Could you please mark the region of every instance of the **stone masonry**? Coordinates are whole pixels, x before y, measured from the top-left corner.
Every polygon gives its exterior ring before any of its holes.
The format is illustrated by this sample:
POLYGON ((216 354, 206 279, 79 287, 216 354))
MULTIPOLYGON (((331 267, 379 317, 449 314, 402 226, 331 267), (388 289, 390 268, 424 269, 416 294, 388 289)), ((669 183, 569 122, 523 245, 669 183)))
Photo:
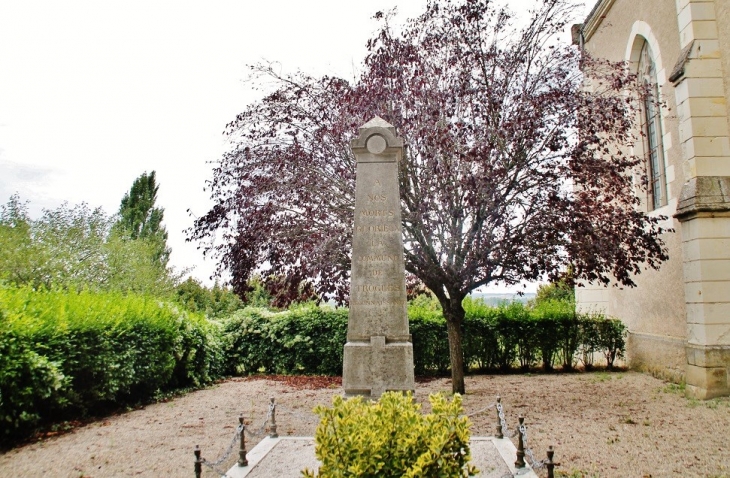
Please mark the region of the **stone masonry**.
POLYGON ((408 328, 398 170, 403 154, 403 140, 396 136, 394 127, 380 118, 376 117, 360 128, 360 133, 351 146, 357 162, 350 301, 347 342, 344 348, 343 387, 347 396, 362 395, 377 399, 384 391, 403 391, 414 390, 413 348, 408 328))

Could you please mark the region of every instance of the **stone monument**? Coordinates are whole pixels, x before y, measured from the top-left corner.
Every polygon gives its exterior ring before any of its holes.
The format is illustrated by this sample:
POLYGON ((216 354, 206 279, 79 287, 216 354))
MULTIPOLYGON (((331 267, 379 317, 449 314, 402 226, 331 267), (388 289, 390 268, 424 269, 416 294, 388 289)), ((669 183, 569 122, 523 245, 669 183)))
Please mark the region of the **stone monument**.
POLYGON ((408 327, 398 171, 403 155, 403 140, 396 136, 395 128, 379 117, 375 117, 360 128, 360 135, 350 143, 357 162, 355 212, 353 239, 350 301, 347 342, 344 347, 343 388, 347 396, 361 395, 377 398, 385 391, 414 391, 414 373, 413 350, 408 327))

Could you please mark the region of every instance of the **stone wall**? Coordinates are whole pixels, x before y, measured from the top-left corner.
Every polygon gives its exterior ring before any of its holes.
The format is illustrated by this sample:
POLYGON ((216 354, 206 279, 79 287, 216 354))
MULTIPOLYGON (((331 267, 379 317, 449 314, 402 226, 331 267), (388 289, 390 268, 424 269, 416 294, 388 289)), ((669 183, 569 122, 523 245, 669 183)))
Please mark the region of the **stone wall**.
POLYGON ((667 80, 680 53, 676 11, 673 4, 664 0, 614 0, 601 2, 592 21, 585 25, 585 48, 591 55, 616 61, 627 61, 636 69, 643 38, 648 41, 656 64, 660 93, 666 105, 662 110, 663 145, 666 168, 668 204, 649 214, 668 216, 662 226, 676 230, 663 236, 668 248, 669 258, 659 271, 645 270, 634 279, 638 287, 628 288, 589 286, 575 290, 579 308, 583 310, 601 310, 622 320, 630 330, 627 353, 631 367, 650 371, 654 374, 679 380, 683 378, 686 360, 684 349, 686 331, 681 228, 679 222, 672 218, 685 177, 673 85, 667 80))

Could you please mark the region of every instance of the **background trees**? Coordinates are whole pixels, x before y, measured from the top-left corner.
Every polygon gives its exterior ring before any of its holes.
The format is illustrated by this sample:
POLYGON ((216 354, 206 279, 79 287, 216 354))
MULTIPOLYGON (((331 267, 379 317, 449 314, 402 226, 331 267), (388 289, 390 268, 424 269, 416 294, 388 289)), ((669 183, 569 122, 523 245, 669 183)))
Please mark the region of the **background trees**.
POLYGON ((230 270, 234 289, 245 293, 246 281, 260 268, 264 277, 281 277, 282 289, 303 281, 340 302, 347 302, 354 201, 354 160, 348 145, 358 127, 377 114, 395 126, 409 148, 400 170, 406 269, 436 294, 447 322, 454 392, 464 392, 462 339, 463 299, 471 290, 496 282, 514 285, 522 280, 557 279, 570 263, 574 279, 633 285, 632 276, 645 267, 657 267, 666 257, 657 218, 640 213, 635 178, 642 178, 641 161, 630 153, 636 104, 626 90, 634 87, 633 77, 620 66, 591 60, 572 47, 557 44, 553 36, 567 25, 572 11, 567 0, 541 0, 525 26, 517 28, 509 11, 480 0, 430 1, 423 15, 407 23, 397 35, 389 26, 389 15, 376 15, 384 22, 381 30, 368 44, 369 52, 359 78, 353 83, 332 77, 314 78, 302 74, 283 76, 262 65, 253 69, 277 86, 274 92, 247 108, 226 128, 234 147, 215 167, 209 186, 215 206, 189 230, 189 239, 204 241, 206 252, 220 257, 220 268, 230 270), (589 78, 593 88, 583 88, 589 78))
POLYGON ((22 202, 18 195, 13 195, 7 205, 0 206, 0 279, 12 284, 65 288, 132 291, 160 295, 170 294, 179 277, 166 267, 170 251, 166 244, 167 233, 161 223, 163 216, 161 209, 154 207, 157 190, 153 172, 149 176, 145 173, 136 180, 129 194, 124 196, 119 216, 109 216, 100 208, 91 209, 86 203, 72 206, 65 203, 53 210, 44 210, 42 216, 34 221, 28 214, 27 203, 22 202))
POLYGON ((155 206, 159 187, 156 182, 155 170, 148 174, 145 172, 134 181, 129 192, 125 194, 121 202, 118 214, 119 218, 115 225, 133 240, 142 239, 148 240, 157 244, 156 258, 164 268, 167 264, 169 259, 170 251, 166 243, 168 235, 166 230, 162 224, 164 213, 163 209, 155 206))

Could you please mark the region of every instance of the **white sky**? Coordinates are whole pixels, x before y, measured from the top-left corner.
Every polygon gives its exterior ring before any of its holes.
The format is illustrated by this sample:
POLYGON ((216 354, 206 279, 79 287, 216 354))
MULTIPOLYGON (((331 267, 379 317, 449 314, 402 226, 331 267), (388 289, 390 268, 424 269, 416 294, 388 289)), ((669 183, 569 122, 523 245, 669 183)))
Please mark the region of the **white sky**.
MULTIPOLYGON (((398 20, 413 17, 421 12, 426 0, 298 0, 267 0, 156 1, 0 0, 0 204, 17 191, 23 200, 29 200, 32 217, 39 217, 43 208, 56 208, 64 201, 103 207, 107 213, 117 212, 122 197, 141 173, 156 170, 159 186, 158 205, 164 208, 172 265, 178 268, 194 267, 192 275, 206 282, 216 266, 191 244, 185 243, 183 230, 193 223, 186 210, 201 216, 211 205, 203 183, 213 175, 209 162, 218 159, 227 146, 222 134, 225 124, 259 96, 245 85, 246 65, 263 60, 277 61, 285 72, 301 70, 314 75, 331 74, 351 79, 365 54, 365 43, 378 26, 371 18, 376 11, 398 7, 398 20)), ((534 4, 531 0, 511 0, 510 7, 518 12, 534 4)))

